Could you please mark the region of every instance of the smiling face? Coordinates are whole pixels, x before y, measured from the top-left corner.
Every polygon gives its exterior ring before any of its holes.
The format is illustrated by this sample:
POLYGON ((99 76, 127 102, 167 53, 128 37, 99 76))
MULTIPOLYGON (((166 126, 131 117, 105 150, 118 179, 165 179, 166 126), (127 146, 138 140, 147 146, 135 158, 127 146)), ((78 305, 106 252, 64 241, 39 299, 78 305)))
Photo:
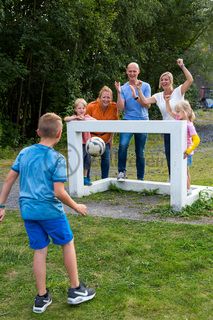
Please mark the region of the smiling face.
POLYGON ((103 91, 100 96, 100 99, 99 97, 102 106, 106 108, 106 106, 107 108, 112 100, 112 96, 111 92, 107 91, 103 91))
POLYGON ((173 76, 170 72, 166 72, 164 73, 160 76, 159 83, 159 88, 161 88, 165 91, 169 91, 173 90, 173 76))
POLYGON ((171 87, 171 81, 169 76, 167 75, 163 76, 162 76, 160 80, 160 84, 163 89, 171 87))
POLYGON ((85 115, 86 111, 86 107, 83 103, 79 103, 75 108, 75 112, 77 116, 85 115))
POLYGON ((127 66, 126 73, 127 75, 130 83, 133 84, 135 84, 137 80, 138 76, 140 72, 140 71, 139 67, 137 63, 131 63, 127 66))

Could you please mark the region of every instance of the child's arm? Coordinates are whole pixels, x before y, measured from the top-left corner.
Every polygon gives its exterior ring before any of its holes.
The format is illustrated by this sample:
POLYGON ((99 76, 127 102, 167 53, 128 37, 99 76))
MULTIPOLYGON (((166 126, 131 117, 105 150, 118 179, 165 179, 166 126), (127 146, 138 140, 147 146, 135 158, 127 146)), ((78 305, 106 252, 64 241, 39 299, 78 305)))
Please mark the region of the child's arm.
POLYGON ((54 192, 56 197, 63 203, 82 215, 86 215, 87 213, 87 207, 83 204, 79 204, 74 201, 69 195, 65 189, 64 184, 63 182, 54 182, 54 192))
POLYGON ((72 121, 72 120, 76 120, 77 119, 77 115, 73 115, 71 116, 66 116, 64 119, 65 122, 72 121))
POLYGON ((8 174, 3 185, 2 190, 0 196, 0 222, 2 221, 5 215, 4 203, 5 203, 7 199, 11 189, 19 174, 19 173, 11 169, 8 174))
POLYGON ((176 113, 172 111, 171 106, 169 101, 170 99, 170 95, 166 95, 168 96, 165 96, 166 105, 166 109, 167 113, 168 113, 174 118, 176 118, 176 113))
POLYGON ((184 154, 185 156, 186 158, 186 156, 191 154, 193 150, 194 151, 196 149, 200 142, 200 139, 198 135, 196 134, 191 136, 192 140, 192 144, 187 148, 184 154))

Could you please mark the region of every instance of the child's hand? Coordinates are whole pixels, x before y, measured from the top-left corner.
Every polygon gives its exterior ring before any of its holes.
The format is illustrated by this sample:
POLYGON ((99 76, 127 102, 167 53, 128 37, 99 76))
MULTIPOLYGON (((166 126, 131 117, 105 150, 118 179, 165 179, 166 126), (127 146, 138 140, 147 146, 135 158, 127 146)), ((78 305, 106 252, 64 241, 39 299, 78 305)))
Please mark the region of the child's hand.
POLYGON ((183 59, 179 59, 181 58, 177 59, 177 63, 180 68, 182 68, 184 66, 183 59))
POLYGON ((0 209, 0 222, 2 222, 4 218, 5 214, 5 209, 1 208, 0 209))
POLYGON ((139 79, 136 83, 136 85, 137 89, 141 89, 142 85, 142 81, 140 80, 139 79))
POLYGON ((186 159, 188 155, 185 151, 184 154, 184 159, 186 159))
POLYGON ((171 95, 165 95, 164 98, 166 102, 170 100, 171 95))
POLYGON ((83 115, 79 115, 75 117, 77 118, 75 119, 80 120, 85 120, 85 116, 83 115))
POLYGON ((84 216, 87 215, 87 207, 83 204, 77 204, 77 208, 75 210, 80 214, 84 216))
POLYGON ((66 116, 64 119, 65 122, 68 122, 76 119, 78 117, 75 115, 71 115, 73 116, 66 116))

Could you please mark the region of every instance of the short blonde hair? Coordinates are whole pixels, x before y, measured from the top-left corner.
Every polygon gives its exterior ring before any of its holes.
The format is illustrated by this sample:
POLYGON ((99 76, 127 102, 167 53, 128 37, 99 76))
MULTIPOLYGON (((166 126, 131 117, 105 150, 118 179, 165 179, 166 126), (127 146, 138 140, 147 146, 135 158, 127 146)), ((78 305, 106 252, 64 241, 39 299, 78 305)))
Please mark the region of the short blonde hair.
POLYGON ((62 129, 62 121, 61 117, 54 113, 46 113, 40 117, 38 124, 38 129, 40 132, 40 136, 46 138, 55 138, 59 130, 62 129))
POLYGON ((168 76, 170 80, 172 87, 173 85, 173 77, 172 73, 171 73, 167 71, 168 72, 164 72, 163 75, 162 73, 159 79, 159 90, 161 87, 161 80, 163 76, 168 76))
POLYGON ((176 111, 182 111, 186 112, 187 115, 189 120, 192 122, 195 120, 195 115, 188 100, 182 100, 184 101, 180 101, 177 105, 176 103, 175 110, 176 111))
POLYGON ((100 99, 104 91, 109 92, 111 96, 111 100, 113 98, 113 94, 111 89, 107 86, 103 86, 99 92, 98 98, 100 99))
POLYGON ((74 105, 75 109, 79 104, 82 104, 85 108, 87 106, 87 102, 82 98, 79 98, 75 100, 74 105))

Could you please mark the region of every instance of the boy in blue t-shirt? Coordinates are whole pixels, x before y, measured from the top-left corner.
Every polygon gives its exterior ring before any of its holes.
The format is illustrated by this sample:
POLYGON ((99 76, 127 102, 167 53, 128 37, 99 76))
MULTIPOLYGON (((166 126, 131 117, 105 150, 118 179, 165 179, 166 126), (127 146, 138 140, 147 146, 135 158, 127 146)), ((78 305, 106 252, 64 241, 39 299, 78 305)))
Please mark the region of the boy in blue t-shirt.
POLYGON ((70 304, 78 304, 92 299, 95 295, 95 289, 87 288, 79 282, 76 256, 72 232, 67 218, 62 205, 62 202, 82 215, 87 215, 87 209, 85 205, 76 203, 69 195, 65 189, 64 183, 67 179, 66 168, 66 160, 63 156, 52 148, 59 142, 62 132, 62 121, 60 117, 54 113, 45 113, 39 120, 37 133, 40 138, 40 142, 24 149, 20 152, 12 166, 3 186, 0 196, 0 222, 2 222, 5 215, 5 203, 13 184, 19 175, 20 191, 19 203, 21 213, 29 239, 30 247, 34 250, 33 269, 36 281, 36 286, 38 291, 33 308, 34 313, 43 313, 52 302, 52 298, 46 286, 46 259, 50 237, 54 244, 61 245, 63 249, 64 264, 66 268, 70 281, 70 287, 68 290, 68 298, 67 302, 70 304))

